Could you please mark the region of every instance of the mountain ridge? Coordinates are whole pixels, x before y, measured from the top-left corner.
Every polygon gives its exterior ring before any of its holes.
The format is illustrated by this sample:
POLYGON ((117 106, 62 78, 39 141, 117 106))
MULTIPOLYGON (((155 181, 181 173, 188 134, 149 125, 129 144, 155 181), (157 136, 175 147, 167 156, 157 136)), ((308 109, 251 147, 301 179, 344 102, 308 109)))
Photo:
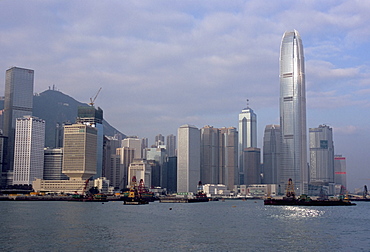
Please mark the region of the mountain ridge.
MULTIPOLYGON (((34 95, 33 100, 33 116, 37 117, 41 119, 45 120, 45 147, 55 147, 55 143, 56 127, 57 123, 61 124, 66 123, 75 123, 77 116, 78 106, 89 106, 88 104, 80 102, 68 95, 56 90, 49 89, 44 91, 41 93, 34 95)), ((118 130, 112 126, 105 120, 103 120, 103 125, 104 135, 113 136, 116 134, 122 134, 123 138, 125 135, 118 130)), ((0 104, 0 109, 2 109, 4 105, 3 100, 0 104)))

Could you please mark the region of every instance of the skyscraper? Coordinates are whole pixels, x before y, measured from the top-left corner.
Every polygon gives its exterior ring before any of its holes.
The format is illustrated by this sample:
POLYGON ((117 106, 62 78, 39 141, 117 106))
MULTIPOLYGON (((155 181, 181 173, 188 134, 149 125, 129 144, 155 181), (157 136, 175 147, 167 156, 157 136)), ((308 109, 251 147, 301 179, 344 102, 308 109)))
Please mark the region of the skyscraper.
POLYGON ((166 145, 167 153, 168 157, 172 157, 176 156, 176 136, 172 134, 170 134, 169 136, 168 134, 166 141, 166 145))
POLYGON ((308 176, 307 153, 306 111, 305 79, 304 58, 302 41, 298 32, 296 30, 285 32, 282 38, 280 52, 280 119, 282 143, 282 160, 280 172, 280 184, 285 187, 290 177, 294 183, 297 196, 308 191, 308 176))
POLYGON ((281 154, 281 143, 280 145, 281 138, 281 134, 280 125, 267 125, 265 128, 263 142, 263 184, 278 184, 279 173, 281 154))
POLYGON ((14 164, 14 172, 13 185, 31 184, 36 178, 41 179, 43 178, 44 151, 45 133, 45 121, 35 117, 29 116, 25 116, 22 118, 17 118, 16 122, 15 137, 14 164))
POLYGON ((225 184, 229 190, 234 190, 234 186, 239 184, 239 180, 238 161, 238 133, 237 129, 233 127, 227 128, 220 128, 220 144, 221 148, 220 153, 221 151, 220 166, 220 173, 219 177, 220 179, 220 183, 225 184))
POLYGON ((134 149, 135 153, 134 154, 134 159, 139 159, 143 158, 142 141, 143 140, 136 138, 138 137, 128 137, 122 140, 122 147, 127 147, 133 149, 134 149))
POLYGON ((200 179, 200 130, 194 126, 188 125, 182 125, 178 130, 178 143, 177 174, 177 192, 197 192, 197 186, 200 179))
POLYGON ((344 156, 340 155, 335 155, 334 158, 334 180, 335 184, 342 186, 345 188, 347 187, 346 178, 346 159, 344 156))
POLYGON ((64 174, 62 173, 63 153, 63 149, 61 148, 53 148, 55 149, 48 148, 44 148, 44 168, 43 179, 46 180, 66 180, 69 178, 64 174))
MULTIPOLYGON (((256 148, 257 146, 257 117, 253 110, 247 105, 247 107, 242 110, 242 111, 239 115, 239 142, 238 146, 239 156, 238 155, 239 161, 238 160, 239 168, 239 172, 243 172, 244 168, 243 163, 244 158, 243 157, 243 152, 245 148, 256 148)), ((240 181, 243 182, 243 179, 240 181)))
POLYGON ((17 118, 21 118, 26 115, 32 115, 33 101, 33 90, 34 74, 34 70, 27 69, 15 67, 12 67, 6 71, 5 95, 4 106, 4 121, 3 130, 4 136, 8 136, 7 157, 7 166, 4 171, 8 171, 13 170, 14 153, 14 149, 15 127, 17 118))
POLYGON ((248 185, 255 184, 259 184, 261 183, 261 179, 260 174, 261 174, 260 149, 258 148, 245 148, 243 153, 244 161, 243 159, 244 164, 244 168, 243 172, 244 176, 244 184, 248 185))
POLYGON ((63 168, 63 173, 67 175, 70 179, 75 180, 85 180, 90 178, 96 174, 97 138, 97 129, 83 124, 73 124, 64 126, 64 141, 63 168))
POLYGON ((332 128, 325 125, 321 125, 317 128, 309 128, 309 139, 310 161, 310 184, 321 186, 325 185, 326 187, 330 183, 334 183, 334 149, 332 128))
POLYGON ((97 129, 97 140, 96 171, 94 178, 97 178, 102 177, 103 161, 103 143, 104 139, 103 118, 103 111, 99 106, 97 109, 92 105, 90 106, 82 106, 78 107, 78 116, 76 122, 84 124, 93 127, 97 129))
POLYGON ((219 140, 219 129, 215 128, 211 126, 206 126, 201 129, 201 147, 200 151, 201 159, 201 165, 200 169, 201 173, 201 180, 203 184, 219 184, 219 175, 220 167, 219 163, 221 155, 220 151, 219 140))

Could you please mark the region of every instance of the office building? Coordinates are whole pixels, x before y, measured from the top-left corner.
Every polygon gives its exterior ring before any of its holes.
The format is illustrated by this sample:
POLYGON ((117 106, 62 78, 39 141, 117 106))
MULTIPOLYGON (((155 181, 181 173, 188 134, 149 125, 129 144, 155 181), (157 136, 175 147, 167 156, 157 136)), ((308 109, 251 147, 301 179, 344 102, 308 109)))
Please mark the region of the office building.
POLYGON ((130 179, 128 182, 127 188, 128 186, 129 188, 133 177, 136 176, 137 186, 142 178, 144 182, 146 187, 150 188, 151 186, 151 167, 148 162, 144 159, 134 159, 132 163, 130 163, 128 171, 128 175, 130 179))
POLYGON ((146 159, 151 166, 152 168, 152 186, 160 187, 165 188, 167 187, 167 171, 166 160, 167 156, 166 153, 166 149, 159 147, 155 148, 147 148, 146 151, 146 159))
POLYGON ((247 105, 247 107, 243 109, 241 113, 239 115, 239 133, 238 131, 239 141, 238 147, 239 155, 239 169, 241 173, 244 170, 243 163, 244 158, 243 157, 243 150, 246 148, 256 148, 257 146, 257 117, 253 110, 247 105))
POLYGON ((243 169, 244 179, 244 184, 248 185, 255 184, 260 184, 261 182, 261 166, 260 149, 258 148, 245 148, 243 152, 244 162, 243 160, 244 166, 244 171, 243 169))
POLYGON ((83 124, 73 124, 64 126, 64 149, 63 158, 63 173, 67 175, 71 180, 84 180, 89 179, 96 174, 97 144, 97 129, 93 127, 83 124))
POLYGON ((305 79, 304 58, 302 41, 298 32, 295 30, 284 33, 281 43, 280 54, 280 120, 282 144, 282 154, 280 174, 280 185, 285 188, 290 177, 294 183, 296 195, 307 194, 308 190, 308 176, 307 153, 306 111, 305 79))
POLYGON ((177 192, 190 192, 197 193, 197 186, 200 180, 200 130, 194 126, 188 125, 184 125, 179 127, 177 137, 178 135, 178 144, 177 151, 178 149, 177 168, 177 192))
POLYGON ((25 116, 22 118, 16 118, 15 138, 14 161, 13 185, 26 185, 32 184, 35 179, 43 179, 44 150, 45 136, 45 121, 35 117, 29 116, 25 116))
MULTIPOLYGON (((117 189, 118 189, 121 183, 122 183, 123 175, 121 177, 121 172, 122 174, 124 173, 120 171, 120 156, 116 154, 117 150, 121 145, 121 141, 117 138, 116 137, 104 136, 103 153, 103 170, 102 174, 104 178, 105 177, 110 181, 110 185, 117 189)), ((125 185, 126 184, 121 184, 121 190, 125 185)))
POLYGON ((129 165, 133 162, 135 155, 135 149, 127 147, 121 147, 123 148, 118 148, 116 149, 116 153, 120 158, 120 164, 119 171, 115 170, 116 172, 114 174, 115 177, 113 181, 117 181, 113 184, 111 183, 112 185, 121 189, 125 188, 128 184, 129 186, 132 178, 131 176, 130 178, 128 173, 129 165))
POLYGON ((309 183, 313 185, 320 186, 327 186, 331 183, 334 183, 334 149, 332 128, 326 125, 321 125, 317 128, 309 128, 309 141, 310 161, 310 165, 309 169, 310 173, 310 179, 309 183))
POLYGON ((143 147, 143 142, 142 140, 137 138, 138 137, 128 137, 122 140, 122 147, 125 147, 133 149, 135 153, 134 154, 134 158, 137 159, 142 159, 143 157, 143 152, 142 145, 143 147))
POLYGON ((7 165, 6 165, 8 160, 7 159, 7 137, 1 134, 0 135, 0 188, 4 188, 8 185, 11 185, 12 183, 12 174, 11 174, 6 171, 7 165))
POLYGON ((14 151, 15 129, 16 123, 16 119, 28 115, 32 115, 33 101, 34 70, 21 68, 17 67, 12 67, 6 71, 5 95, 4 102, 4 116, 3 135, 8 137, 7 148, 7 158, 6 167, 4 167, 4 172, 13 171, 14 151))
POLYGON ((157 134, 159 135, 155 136, 155 143, 153 147, 151 148, 155 148, 157 147, 165 144, 164 140, 164 136, 161 134, 157 134))
POLYGON ((342 155, 335 155, 334 158, 334 183, 337 185, 339 185, 345 188, 347 188, 347 180, 346 175, 347 177, 346 170, 346 157, 345 157, 342 155))
POLYGON ((279 180, 279 171, 281 155, 281 146, 280 142, 281 140, 281 136, 280 125, 267 125, 265 128, 263 142, 263 173, 262 184, 278 184, 279 180))
POLYGON ((63 149, 61 148, 44 148, 44 166, 43 179, 46 180, 66 180, 69 178, 64 174, 62 173, 63 155, 63 149))
POLYGON ((79 106, 78 109, 78 116, 76 122, 76 123, 80 123, 96 128, 97 132, 96 156, 96 173, 94 176, 95 179, 101 177, 102 177, 103 161, 103 144, 104 140, 103 117, 103 111, 99 106, 97 109, 92 105, 90 106, 79 106))
POLYGON ((167 153, 168 157, 172 157, 176 156, 176 136, 172 134, 170 134, 169 136, 168 134, 166 141, 166 145, 167 153))

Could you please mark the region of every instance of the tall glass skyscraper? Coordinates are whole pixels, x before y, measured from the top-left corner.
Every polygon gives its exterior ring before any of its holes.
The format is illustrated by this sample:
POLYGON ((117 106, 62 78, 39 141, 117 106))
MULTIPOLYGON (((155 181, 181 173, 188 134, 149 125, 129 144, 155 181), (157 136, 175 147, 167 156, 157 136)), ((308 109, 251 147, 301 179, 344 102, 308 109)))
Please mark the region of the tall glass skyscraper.
POLYGON ((4 104, 4 119, 3 132, 4 136, 8 137, 7 156, 6 164, 3 169, 4 173, 8 172, 13 170, 14 152, 15 130, 16 123, 16 119, 28 115, 32 115, 33 101, 34 70, 21 68, 17 67, 12 67, 6 71, 5 95, 4 104))
POLYGON ((332 128, 326 125, 321 125, 317 128, 309 128, 309 140, 310 162, 310 184, 321 186, 325 185, 326 186, 334 182, 334 149, 332 128))
POLYGON ((280 185, 285 187, 290 177, 295 185, 295 190, 297 195, 308 192, 308 176, 307 153, 306 111, 305 79, 304 58, 302 41, 298 32, 295 30, 284 33, 281 43, 280 58, 280 119, 282 143, 282 156, 280 174, 280 185))
POLYGON ((281 134, 280 125, 267 125, 265 128, 263 142, 263 184, 278 184, 279 172, 281 156, 281 134))
POLYGON ((246 148, 257 148, 257 117, 253 110, 249 107, 248 105, 246 109, 245 107, 239 115, 239 131, 238 138, 239 136, 238 146, 238 150, 239 154, 238 157, 239 161, 238 162, 239 170, 241 173, 240 183, 244 185, 244 180, 243 171, 245 170, 244 165, 244 160, 243 153, 246 148))

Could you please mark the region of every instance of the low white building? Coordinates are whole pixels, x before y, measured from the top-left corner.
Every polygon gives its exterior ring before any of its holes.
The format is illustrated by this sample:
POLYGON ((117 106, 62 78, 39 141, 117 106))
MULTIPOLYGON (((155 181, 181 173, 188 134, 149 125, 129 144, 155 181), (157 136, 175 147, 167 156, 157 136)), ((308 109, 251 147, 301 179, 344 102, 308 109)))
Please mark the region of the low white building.
POLYGON ((210 197, 215 196, 230 196, 230 190, 227 190, 227 186, 222 184, 216 184, 218 185, 212 184, 207 184, 203 185, 203 190, 205 194, 210 197))

